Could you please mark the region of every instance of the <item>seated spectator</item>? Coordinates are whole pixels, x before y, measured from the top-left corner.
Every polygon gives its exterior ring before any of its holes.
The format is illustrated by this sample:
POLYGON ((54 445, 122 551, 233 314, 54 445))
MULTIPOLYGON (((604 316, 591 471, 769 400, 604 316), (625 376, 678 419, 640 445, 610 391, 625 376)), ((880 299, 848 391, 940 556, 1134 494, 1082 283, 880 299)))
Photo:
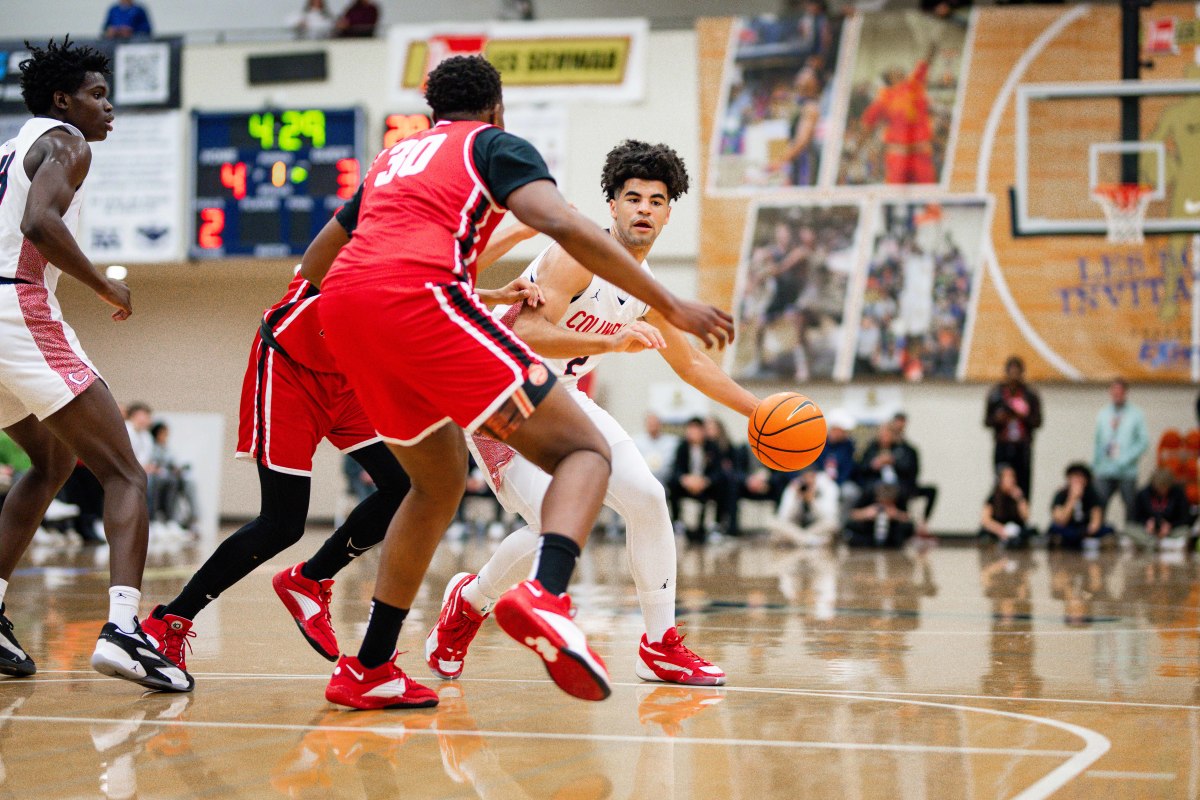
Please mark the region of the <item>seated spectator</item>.
POLYGON ((169 442, 170 429, 165 422, 157 422, 149 429, 153 440, 151 462, 154 468, 153 473, 148 475, 148 491, 151 521, 174 523, 184 529, 191 529, 196 521, 197 506, 194 486, 187 474, 188 465, 180 463, 170 451, 169 442))
POLYGON ((889 422, 879 426, 876 438, 869 443, 862 455, 857 468, 858 483, 868 489, 879 483, 891 484, 900 487, 902 498, 907 499, 910 488, 915 490, 916 478, 919 468, 919 462, 916 450, 896 438, 896 429, 889 422))
POLYGON ((915 534, 915 528, 909 516, 900 504, 900 488, 894 484, 878 483, 875 487, 863 492, 845 527, 844 536, 846 543, 853 547, 901 547, 915 534))
POLYGON ((634 443, 646 462, 655 478, 665 485, 670 479, 675 454, 680 440, 678 436, 664 432, 660 418, 653 413, 647 413, 644 422, 644 431, 633 438, 634 443))
POLYGON ((684 498, 693 498, 702 504, 699 525, 686 530, 688 541, 701 544, 705 539, 704 526, 705 511, 709 501, 716 501, 719 495, 721 477, 720 458, 715 445, 706 439, 703 421, 699 417, 688 420, 685 426, 684 438, 677 448, 667 488, 671 515, 677 526, 681 526, 681 505, 684 498))
POLYGON ((809 467, 798 474, 783 491, 777 512, 770 526, 772 538, 789 544, 803 546, 816 546, 827 544, 840 527, 839 493, 837 484, 823 471, 815 467, 809 467))
POLYGON ((749 467, 749 448, 739 448, 733 445, 723 422, 715 417, 709 417, 704 422, 705 437, 715 450, 718 458, 718 466, 712 488, 712 492, 716 507, 717 524, 723 534, 730 536, 741 536, 737 504, 743 483, 749 467))
POLYGON ((344 38, 368 38, 373 36, 379 15, 378 7, 370 0, 354 0, 343 12, 334 25, 336 36, 344 38))
POLYGON ((103 28, 103 37, 110 39, 127 39, 137 36, 151 36, 151 25, 146 9, 130 0, 120 0, 108 9, 103 28))
POLYGON ((154 443, 150 430, 152 423, 151 409, 145 403, 135 402, 128 406, 125 413, 127 430, 129 434, 135 457, 142 466, 150 473, 152 469, 152 452, 154 443))
POLYGON ((1091 469, 1081 463, 1071 463, 1065 473, 1067 484, 1055 494, 1052 504, 1051 523, 1048 531, 1051 546, 1059 545, 1072 549, 1097 549, 1101 540, 1113 532, 1104 522, 1101 498, 1092 485, 1091 469))
POLYGON ((906 439, 907 415, 903 412, 897 412, 893 417, 890 424, 895 436, 896 441, 911 452, 915 466, 911 485, 904 487, 908 499, 924 498, 925 503, 918 526, 918 535, 928 535, 928 522, 933 512, 938 496, 938 488, 932 484, 920 484, 920 464, 919 451, 906 439))
POLYGON ((348 492, 355 498, 356 504, 361 503, 377 490, 371 477, 354 458, 347 454, 343 456, 342 468, 343 474, 346 478, 348 492))
POLYGON ((334 21, 325 4, 324 0, 306 0, 303 9, 289 19, 288 25, 295 33, 297 39, 315 40, 329 38, 333 30, 334 21))
POLYGON ((4 432, 0 430, 0 507, 2 507, 4 499, 11 487, 31 466, 31 461, 26 453, 4 432))
POLYGON ((1170 470, 1158 469, 1153 474, 1147 486, 1137 492, 1125 533, 1139 548, 1153 548, 1172 549, 1184 547, 1190 531, 1190 507, 1183 488, 1178 484, 1170 470))
POLYGON ((983 506, 979 536, 1010 548, 1024 547, 1034 532, 1029 525, 1029 505, 1018 483, 1015 469, 1009 465, 1002 464, 998 467, 996 482, 991 493, 983 506))
POLYGON ((76 506, 79 512, 72 520, 72 525, 85 544, 94 545, 104 544, 105 540, 101 534, 102 526, 104 490, 98 479, 81 461, 77 461, 76 466, 60 492, 60 498, 63 502, 76 506))
POLYGON ((816 463, 839 487, 841 511, 843 519, 847 516, 849 509, 855 506, 862 494, 862 488, 857 484, 856 445, 850 433, 856 425, 853 418, 844 412, 835 410, 826 414, 827 430, 827 440, 824 448, 816 463))

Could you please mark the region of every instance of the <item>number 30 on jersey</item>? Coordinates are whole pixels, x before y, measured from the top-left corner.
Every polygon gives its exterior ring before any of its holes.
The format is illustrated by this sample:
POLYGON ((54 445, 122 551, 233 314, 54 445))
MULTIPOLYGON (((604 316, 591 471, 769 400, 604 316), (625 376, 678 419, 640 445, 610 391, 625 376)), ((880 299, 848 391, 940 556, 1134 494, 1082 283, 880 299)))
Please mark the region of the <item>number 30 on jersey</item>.
POLYGON ((447 134, 434 134, 420 139, 405 139, 393 146, 388 153, 388 168, 378 173, 373 183, 376 188, 390 183, 394 178, 420 174, 428 165, 437 151, 447 138, 447 134))

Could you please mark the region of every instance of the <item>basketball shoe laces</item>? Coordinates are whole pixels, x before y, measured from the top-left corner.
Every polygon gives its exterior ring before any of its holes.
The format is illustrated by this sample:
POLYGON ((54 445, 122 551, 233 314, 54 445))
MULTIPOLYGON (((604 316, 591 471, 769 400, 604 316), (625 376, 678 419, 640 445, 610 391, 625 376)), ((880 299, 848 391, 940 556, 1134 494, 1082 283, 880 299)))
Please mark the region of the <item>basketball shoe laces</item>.
POLYGON ((442 631, 445 638, 439 637, 439 644, 442 644, 450 657, 444 660, 451 661, 461 660, 483 621, 484 617, 472 611, 468 611, 470 605, 460 598, 463 608, 442 626, 442 631), (478 619, 472 618, 471 613, 477 615, 478 619))
POLYGON ((699 663, 702 666, 711 666, 713 663, 699 656, 683 644, 686 634, 679 633, 678 630, 686 623, 678 622, 675 629, 667 631, 661 643, 664 649, 672 651, 679 657, 687 658, 699 663))
POLYGON ((330 609, 332 598, 332 589, 333 581, 316 581, 319 588, 318 597, 319 595, 321 608, 320 618, 329 629, 330 634, 336 635, 332 623, 330 609))
POLYGON ((175 665, 184 663, 184 653, 185 647, 188 653, 192 653, 192 646, 189 640, 196 637, 196 632, 190 626, 186 629, 175 629, 167 623, 164 633, 163 655, 175 665))

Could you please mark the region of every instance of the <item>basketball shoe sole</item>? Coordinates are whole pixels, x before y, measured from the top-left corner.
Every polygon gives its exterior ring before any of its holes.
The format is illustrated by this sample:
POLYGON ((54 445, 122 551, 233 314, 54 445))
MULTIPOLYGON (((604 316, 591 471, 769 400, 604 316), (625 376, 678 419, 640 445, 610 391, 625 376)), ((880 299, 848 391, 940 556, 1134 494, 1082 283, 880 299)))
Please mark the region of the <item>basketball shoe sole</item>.
POLYGON ((536 580, 524 582, 502 596, 493 610, 497 623, 505 633, 537 654, 542 660, 552 680, 566 693, 583 700, 600 701, 612 695, 607 670, 601 659, 590 648, 583 633, 568 616, 570 601, 565 595, 561 598, 546 592, 536 580))

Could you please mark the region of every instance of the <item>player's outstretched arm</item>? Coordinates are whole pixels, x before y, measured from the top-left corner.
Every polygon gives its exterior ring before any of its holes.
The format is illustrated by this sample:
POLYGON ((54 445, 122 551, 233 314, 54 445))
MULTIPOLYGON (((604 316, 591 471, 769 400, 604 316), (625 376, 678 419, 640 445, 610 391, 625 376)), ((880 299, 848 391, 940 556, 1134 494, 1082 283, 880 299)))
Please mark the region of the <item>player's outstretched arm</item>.
POLYGON ((733 340, 733 321, 728 313, 700 303, 680 299, 667 290, 636 263, 626 250, 600 228, 568 205, 550 180, 536 180, 512 191, 505 200, 508 207, 522 222, 554 238, 568 254, 590 271, 661 312, 663 317, 679 328, 697 335, 708 345, 733 340))
POLYGON ((536 353, 547 358, 572 358, 621 351, 631 352, 661 346, 661 341, 656 332, 636 329, 631 326, 617 335, 607 336, 591 333, 583 333, 561 327, 556 323, 563 318, 572 299, 585 290, 592 281, 593 275, 559 247, 553 247, 539 263, 536 277, 545 302, 536 308, 527 305, 521 310, 512 324, 512 330, 536 353))
POLYGON ((302 257, 300 272, 303 277, 318 288, 332 265, 338 253, 350 240, 350 234, 336 216, 329 220, 309 245, 302 257))
POLYGON ((477 259, 477 270, 482 271, 493 265, 509 252, 519 243, 537 235, 538 231, 519 221, 517 221, 494 233, 487 246, 477 259))
POLYGON ((696 349, 682 332, 670 324, 656 311, 652 310, 646 317, 646 321, 658 329, 666 345, 660 352, 663 357, 680 378, 713 400, 748 417, 752 415, 760 399, 742 387, 729 376, 710 358, 696 349))
POLYGON ((91 289, 103 300, 116 308, 112 315, 114 320, 125 320, 132 312, 129 289, 124 283, 108 279, 87 258, 63 220, 77 189, 83 182, 90 168, 91 152, 89 145, 83 139, 60 130, 53 130, 36 141, 22 164, 32 181, 21 225, 21 232, 50 263, 91 289))

